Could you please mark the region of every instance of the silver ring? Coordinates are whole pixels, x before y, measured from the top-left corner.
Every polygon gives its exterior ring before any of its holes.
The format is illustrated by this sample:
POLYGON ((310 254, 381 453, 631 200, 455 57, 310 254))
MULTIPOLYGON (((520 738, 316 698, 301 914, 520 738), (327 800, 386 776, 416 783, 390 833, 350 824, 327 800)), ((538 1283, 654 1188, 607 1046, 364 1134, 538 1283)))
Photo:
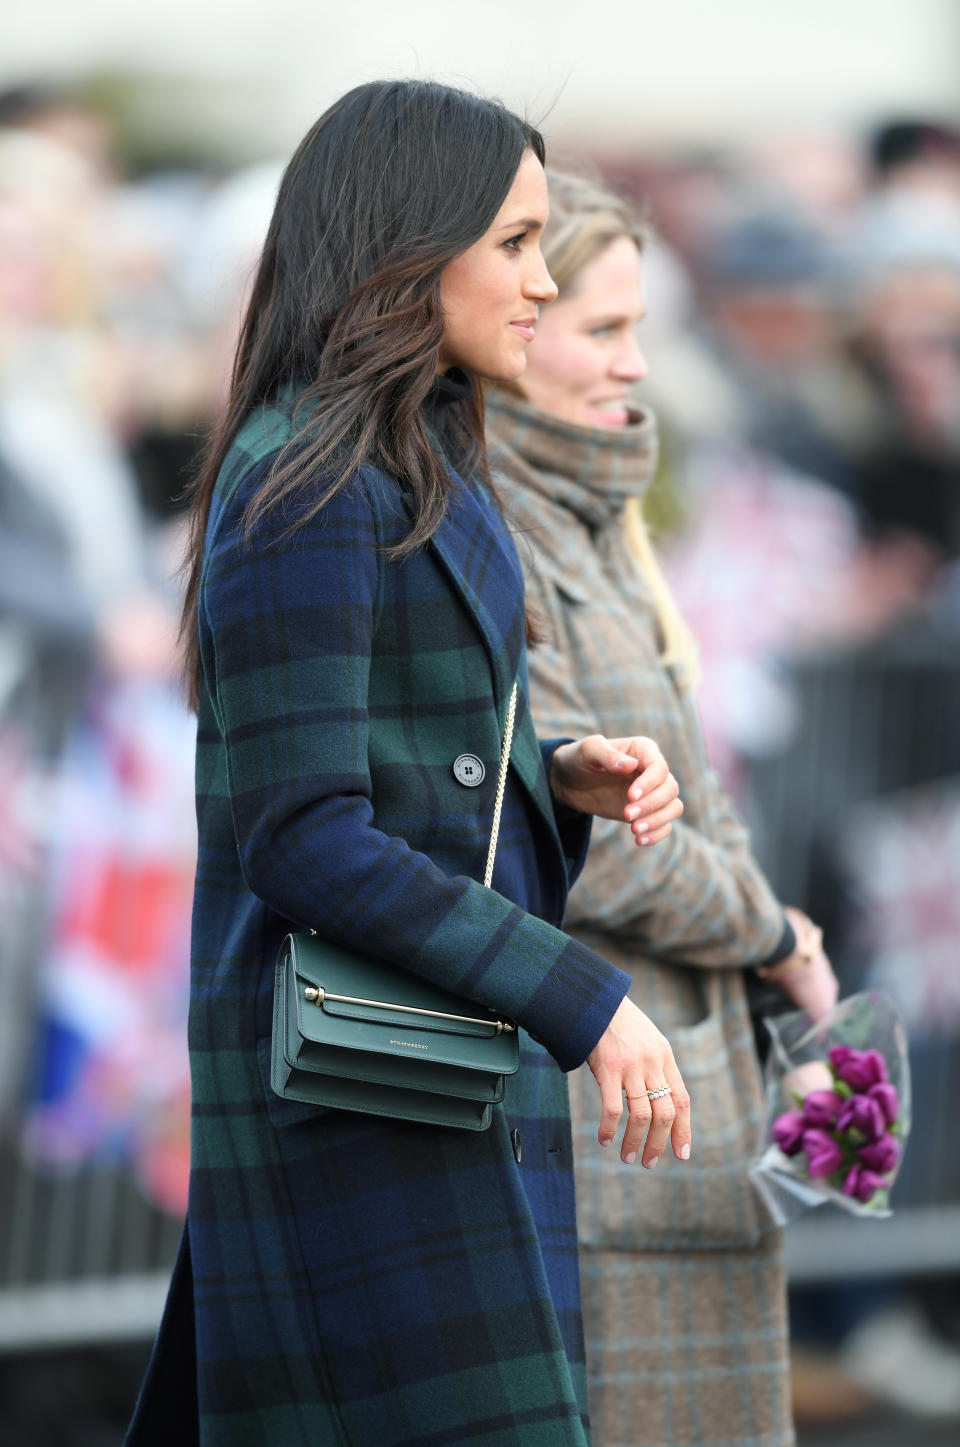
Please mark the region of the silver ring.
POLYGON ((647 1095, 652 1101, 672 1094, 672 1087, 668 1084, 666 1084, 654 1090, 647 1091, 647 1095))

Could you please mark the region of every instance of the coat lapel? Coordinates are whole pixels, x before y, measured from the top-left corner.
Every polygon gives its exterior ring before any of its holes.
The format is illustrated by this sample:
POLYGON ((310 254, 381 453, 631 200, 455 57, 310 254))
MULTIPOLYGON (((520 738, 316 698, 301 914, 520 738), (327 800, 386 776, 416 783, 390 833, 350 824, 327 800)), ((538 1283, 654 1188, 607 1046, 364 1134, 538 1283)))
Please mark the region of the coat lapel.
POLYGON ((525 622, 523 573, 509 527, 490 498, 478 489, 467 486, 454 474, 457 484, 444 518, 430 540, 432 547, 478 628, 490 662, 495 703, 502 733, 510 690, 519 675, 520 686, 511 761, 512 767, 532 797, 562 855, 551 798, 542 767, 542 756, 529 708, 524 651, 525 622))
POLYGON ((442 521, 430 541, 453 585, 469 611, 479 631, 490 662, 498 716, 503 719, 507 700, 522 659, 524 631, 523 574, 507 526, 490 499, 459 480, 442 521))

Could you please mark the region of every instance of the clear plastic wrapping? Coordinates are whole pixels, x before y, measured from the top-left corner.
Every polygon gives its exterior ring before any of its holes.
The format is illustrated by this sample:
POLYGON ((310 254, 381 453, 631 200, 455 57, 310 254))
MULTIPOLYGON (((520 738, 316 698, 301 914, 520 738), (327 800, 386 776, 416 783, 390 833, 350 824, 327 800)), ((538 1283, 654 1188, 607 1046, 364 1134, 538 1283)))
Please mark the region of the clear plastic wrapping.
POLYGON ((753 1181, 777 1225, 785 1225, 806 1210, 829 1201, 861 1217, 889 1217, 889 1193, 902 1164, 911 1118, 909 1063, 905 1030, 891 1000, 883 992, 869 990, 842 1000, 826 1018, 815 1024, 800 1010, 765 1020, 772 1041, 765 1077, 765 1113, 758 1156, 750 1168, 753 1181))

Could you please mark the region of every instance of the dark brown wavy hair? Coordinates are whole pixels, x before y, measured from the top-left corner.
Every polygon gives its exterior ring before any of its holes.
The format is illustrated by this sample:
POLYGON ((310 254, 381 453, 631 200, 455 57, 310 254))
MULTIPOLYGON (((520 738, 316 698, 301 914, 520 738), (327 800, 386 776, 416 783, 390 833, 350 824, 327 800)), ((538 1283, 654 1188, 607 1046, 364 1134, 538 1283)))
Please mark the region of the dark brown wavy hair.
MULTIPOLYGON (((296 438, 281 451, 243 516, 247 535, 266 512, 295 501, 296 526, 307 522, 363 463, 371 463, 396 476, 407 497, 412 526, 395 553, 410 552, 427 541, 442 519, 450 485, 448 470, 429 440, 422 404, 435 383, 444 328, 439 281, 446 265, 485 234, 501 206, 527 148, 545 161, 541 134, 499 103, 430 81, 392 81, 367 83, 344 95, 313 125, 286 168, 242 326, 226 410, 210 437, 191 492, 190 538, 185 566, 188 581, 181 627, 186 682, 192 705, 199 705, 200 670, 197 614, 207 521, 216 480, 229 448, 249 413, 291 383, 297 392, 296 438)), ((471 396, 445 409, 443 450, 457 471, 486 477, 482 393, 476 386, 471 396)))

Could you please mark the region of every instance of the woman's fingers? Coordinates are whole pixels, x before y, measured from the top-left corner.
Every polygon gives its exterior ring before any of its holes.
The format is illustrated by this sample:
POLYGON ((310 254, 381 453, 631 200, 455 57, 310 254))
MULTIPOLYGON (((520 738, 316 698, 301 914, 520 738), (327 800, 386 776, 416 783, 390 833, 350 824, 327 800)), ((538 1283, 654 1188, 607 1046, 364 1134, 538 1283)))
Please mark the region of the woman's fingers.
POLYGON ((632 781, 627 795, 631 802, 637 801, 641 798, 648 798, 665 784, 669 776, 669 769, 666 761, 658 747, 648 740, 640 740, 642 744, 649 745, 648 749, 641 751, 640 762, 643 766, 637 778, 632 781))
POLYGON ((627 1117, 620 1155, 626 1165, 640 1159, 647 1168, 654 1168, 671 1137, 678 1158, 687 1159, 690 1153, 690 1102, 669 1044, 648 1018, 628 998, 624 998, 587 1060, 600 1088, 602 1107, 598 1138, 603 1146, 613 1141, 623 1110, 622 1094, 627 1097, 627 1117))
POLYGON ((644 1140, 652 1119, 652 1109, 646 1089, 642 1083, 632 1084, 626 1090, 626 1101, 628 1116, 620 1152, 621 1160, 626 1164, 633 1164, 644 1147, 644 1140))
POLYGON ((591 1066, 601 1093, 601 1117, 598 1132, 599 1143, 603 1146, 609 1146, 614 1139, 623 1110, 620 1069, 602 1064, 591 1066))
POLYGON ((631 786, 627 793, 627 806, 626 813, 627 819, 640 819, 642 815, 647 818, 662 809, 668 809, 680 794, 681 787, 668 769, 659 784, 650 789, 643 790, 637 798, 631 786))
POLYGON ((668 836, 673 821, 682 815, 684 808, 675 779, 671 774, 654 798, 642 800, 628 807, 626 814, 633 832, 639 843, 655 843, 668 836))
MULTIPOLYGON (((676 1114, 671 1093, 650 1099, 650 1106, 652 1113, 652 1119, 642 1155, 642 1164, 650 1170, 655 1167, 667 1145, 676 1114)), ((655 1092, 666 1082, 660 1081, 657 1085, 650 1088, 655 1092)))
POLYGON ((651 815, 642 815, 637 819, 631 822, 631 830, 639 840, 644 835, 661 831, 665 834, 669 832, 669 826, 684 813, 684 807, 681 800, 675 799, 671 804, 651 815))
POLYGON ((666 1083, 671 1085, 671 1100, 674 1110, 674 1120, 670 1134, 674 1155, 682 1161, 690 1158, 692 1143, 691 1120, 691 1101, 678 1068, 672 1058, 665 1072, 666 1083))

